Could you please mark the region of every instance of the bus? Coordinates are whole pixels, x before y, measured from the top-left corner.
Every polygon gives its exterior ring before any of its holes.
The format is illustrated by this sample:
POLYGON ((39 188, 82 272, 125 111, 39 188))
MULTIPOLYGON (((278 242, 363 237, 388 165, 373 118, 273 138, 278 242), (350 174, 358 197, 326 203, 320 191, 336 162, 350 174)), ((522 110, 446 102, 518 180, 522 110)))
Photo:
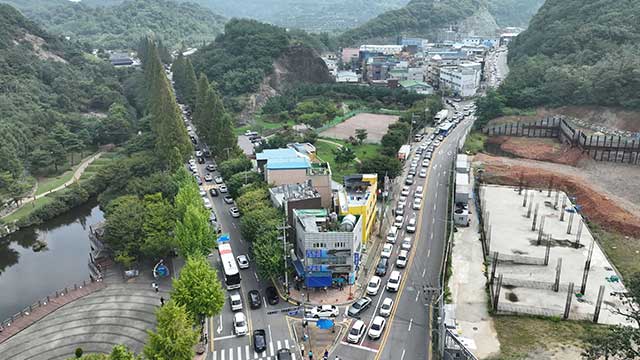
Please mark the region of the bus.
POLYGON ((449 132, 453 129, 453 124, 449 122, 445 123, 439 127, 439 134, 445 136, 447 136, 449 132))
POLYGON ((218 243, 218 249, 223 268, 224 277, 227 290, 239 289, 240 287, 241 276, 234 256, 232 250, 231 246, 228 242, 218 243))

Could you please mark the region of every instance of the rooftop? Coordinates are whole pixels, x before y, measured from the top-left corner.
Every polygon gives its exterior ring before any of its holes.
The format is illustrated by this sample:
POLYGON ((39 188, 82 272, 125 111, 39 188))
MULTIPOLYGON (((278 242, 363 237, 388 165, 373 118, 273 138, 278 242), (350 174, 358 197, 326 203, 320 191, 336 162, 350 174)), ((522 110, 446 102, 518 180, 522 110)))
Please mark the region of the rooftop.
POLYGON ((306 183, 300 184, 285 184, 269 189, 272 197, 278 204, 278 206, 283 206, 285 201, 298 200, 302 200, 316 198, 320 198, 320 195, 316 189, 312 185, 311 180, 306 183))
POLYGON ((400 81, 399 84, 400 86, 405 88, 410 87, 418 86, 427 87, 431 88, 430 87, 432 86, 424 82, 412 80, 403 80, 405 81, 400 81))
POLYGON ((267 149, 260 153, 256 154, 256 158, 258 161, 263 160, 267 160, 266 168, 272 170, 295 169, 307 169, 311 167, 311 163, 308 157, 290 148, 284 149, 267 149))
POLYGON ((303 227, 306 233, 331 232, 352 232, 360 216, 353 215, 339 216, 335 213, 329 214, 325 209, 294 209, 294 215, 303 227))
POLYGON ((365 174, 360 175, 352 175, 344 177, 344 188, 346 195, 346 200, 349 206, 360 206, 366 204, 371 194, 371 185, 377 181, 377 175, 365 174))

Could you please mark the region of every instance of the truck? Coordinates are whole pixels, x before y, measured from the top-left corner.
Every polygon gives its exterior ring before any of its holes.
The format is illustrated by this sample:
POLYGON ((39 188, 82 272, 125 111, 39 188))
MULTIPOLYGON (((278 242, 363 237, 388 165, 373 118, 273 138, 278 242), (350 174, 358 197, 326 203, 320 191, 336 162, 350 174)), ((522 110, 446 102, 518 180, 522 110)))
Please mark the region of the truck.
POLYGON ((436 114, 434 118, 435 123, 437 124, 447 119, 449 114, 449 110, 447 109, 443 109, 436 114))
POLYGON ((410 155, 411 149, 410 145, 405 145, 402 145, 398 151, 397 158, 402 161, 407 159, 410 155))

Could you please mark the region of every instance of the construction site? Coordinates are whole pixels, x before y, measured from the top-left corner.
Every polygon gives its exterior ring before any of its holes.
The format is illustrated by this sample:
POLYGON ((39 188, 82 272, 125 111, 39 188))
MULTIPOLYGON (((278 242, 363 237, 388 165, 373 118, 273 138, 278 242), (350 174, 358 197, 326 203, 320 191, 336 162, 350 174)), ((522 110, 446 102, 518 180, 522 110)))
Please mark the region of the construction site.
POLYGON ((627 319, 618 313, 624 306, 619 296, 626 291, 619 275, 591 234, 581 214, 582 207, 563 192, 555 189, 533 189, 516 186, 485 185, 477 188, 479 195, 476 200, 481 222, 482 241, 490 291, 491 306, 497 314, 522 314, 590 321, 607 324, 629 324, 627 319))

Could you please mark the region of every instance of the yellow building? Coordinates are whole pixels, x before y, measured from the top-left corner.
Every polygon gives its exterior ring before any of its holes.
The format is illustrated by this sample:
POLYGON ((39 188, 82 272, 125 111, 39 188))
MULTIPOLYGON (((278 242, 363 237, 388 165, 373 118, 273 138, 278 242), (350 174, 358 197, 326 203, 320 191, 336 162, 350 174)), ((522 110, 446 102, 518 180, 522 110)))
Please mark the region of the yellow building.
POLYGON ((363 220, 362 229, 362 242, 366 243, 372 233, 376 218, 377 196, 377 174, 360 174, 358 175, 344 176, 344 188, 338 192, 338 202, 340 213, 342 216, 349 214, 361 216, 363 220))

